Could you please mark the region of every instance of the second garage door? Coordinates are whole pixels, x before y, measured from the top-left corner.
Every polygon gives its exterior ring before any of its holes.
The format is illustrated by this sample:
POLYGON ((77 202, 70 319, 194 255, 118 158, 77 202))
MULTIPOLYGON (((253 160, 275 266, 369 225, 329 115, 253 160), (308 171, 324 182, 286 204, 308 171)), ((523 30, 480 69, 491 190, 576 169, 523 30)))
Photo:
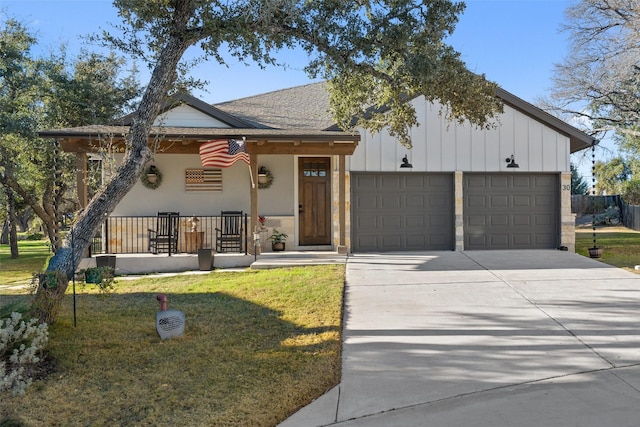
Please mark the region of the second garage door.
POLYGON ((464 174, 464 250, 485 249, 549 249, 557 247, 559 235, 559 180, 557 174, 464 174))
POLYGON ((352 210, 352 249, 357 252, 372 251, 431 250, 452 250, 454 246, 454 208, 453 174, 407 173, 354 173, 351 178, 352 196, 351 202, 352 210))

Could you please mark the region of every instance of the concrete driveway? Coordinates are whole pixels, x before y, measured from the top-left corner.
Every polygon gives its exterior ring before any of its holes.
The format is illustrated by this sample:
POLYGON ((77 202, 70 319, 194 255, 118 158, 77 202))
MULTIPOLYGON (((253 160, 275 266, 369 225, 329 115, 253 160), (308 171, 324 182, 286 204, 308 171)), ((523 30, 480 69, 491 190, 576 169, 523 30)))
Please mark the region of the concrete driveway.
POLYGON ((640 276, 566 251, 492 251, 366 254, 350 256, 347 263, 347 273, 342 383, 283 423, 282 427, 335 425, 342 426, 536 426, 640 426, 640 276))

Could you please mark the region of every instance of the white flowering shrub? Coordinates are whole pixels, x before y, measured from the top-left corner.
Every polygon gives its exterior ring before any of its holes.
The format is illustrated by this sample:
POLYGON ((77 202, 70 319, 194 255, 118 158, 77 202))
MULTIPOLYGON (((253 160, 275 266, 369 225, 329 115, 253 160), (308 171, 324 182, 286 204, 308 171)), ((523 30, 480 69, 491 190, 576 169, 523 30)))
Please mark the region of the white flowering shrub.
POLYGON ((0 319, 0 392, 11 390, 13 395, 24 394, 26 387, 32 382, 31 373, 41 359, 42 352, 48 341, 48 327, 46 323, 38 323, 38 319, 32 319, 27 322, 23 321, 20 313, 13 312, 8 319, 0 319))

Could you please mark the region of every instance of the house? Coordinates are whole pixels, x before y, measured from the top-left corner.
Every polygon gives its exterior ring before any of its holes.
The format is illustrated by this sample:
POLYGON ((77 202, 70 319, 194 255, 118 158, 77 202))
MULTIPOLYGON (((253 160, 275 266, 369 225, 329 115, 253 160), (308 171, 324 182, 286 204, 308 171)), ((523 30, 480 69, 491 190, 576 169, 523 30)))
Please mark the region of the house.
MULTIPOLYGON (((408 150, 385 132, 373 135, 363 130, 354 133, 338 130, 328 113, 327 83, 319 82, 212 105, 184 94, 166 105, 156 122, 149 141, 158 147, 152 163, 162 172, 162 184, 155 190, 138 183, 112 213, 113 217, 153 217, 159 211, 178 211, 183 217, 216 215, 226 210, 249 212, 249 230, 258 230, 257 215, 268 217, 263 240, 274 228, 289 234, 287 250, 325 249, 354 252, 383 251, 504 249, 546 249, 562 247, 574 250, 574 219, 570 207, 570 154, 589 147, 596 142, 592 137, 503 90, 496 92, 506 106, 494 129, 480 130, 468 124, 449 123, 439 115, 439 108, 420 97, 408 101, 416 108, 420 125, 410 130, 414 149, 408 150), (221 170, 203 168, 198 148, 208 140, 244 140, 250 159, 249 167, 241 161, 221 170), (258 169, 266 168, 268 183, 259 183, 258 169)), ((127 115, 115 124, 43 131, 40 136, 57 139, 65 151, 77 153, 79 200, 86 204, 85 180, 87 157, 105 142, 121 143, 132 118, 127 115)), ((210 227, 203 232, 213 234, 210 227)))

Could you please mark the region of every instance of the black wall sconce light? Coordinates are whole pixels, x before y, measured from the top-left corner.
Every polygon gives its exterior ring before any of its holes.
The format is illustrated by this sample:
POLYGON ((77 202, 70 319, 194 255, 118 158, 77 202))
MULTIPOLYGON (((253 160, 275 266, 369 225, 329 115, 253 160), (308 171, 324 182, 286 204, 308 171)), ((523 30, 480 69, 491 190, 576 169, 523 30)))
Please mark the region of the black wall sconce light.
POLYGON ((515 161, 513 153, 510 158, 506 158, 506 162, 508 163, 507 168, 519 168, 519 166, 515 161))
POLYGON ((405 155, 402 160, 402 162, 400 166, 400 168, 413 168, 412 164, 409 163, 407 155, 405 155))

